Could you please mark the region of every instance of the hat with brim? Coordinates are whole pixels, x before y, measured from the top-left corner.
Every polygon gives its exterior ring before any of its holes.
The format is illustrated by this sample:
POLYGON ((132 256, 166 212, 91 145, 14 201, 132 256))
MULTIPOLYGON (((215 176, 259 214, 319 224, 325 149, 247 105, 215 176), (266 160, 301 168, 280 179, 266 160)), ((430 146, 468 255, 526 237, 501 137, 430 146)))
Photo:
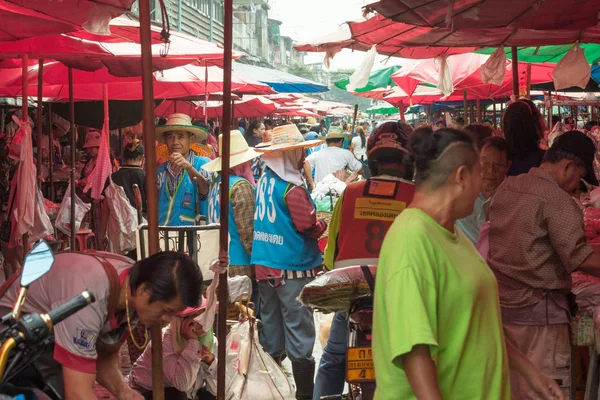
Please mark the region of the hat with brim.
POLYGON ((598 180, 595 174, 593 165, 596 148, 592 139, 580 131, 568 131, 557 138, 551 148, 558 148, 577 157, 584 162, 587 173, 583 178, 587 183, 595 186, 599 185, 598 180))
POLYGON ((180 312, 175 313, 174 315, 181 318, 194 317, 200 315, 206 308, 206 299, 203 295, 202 300, 202 301, 200 305, 196 307, 189 307, 180 312))
POLYGON ((325 140, 346 139, 345 135, 343 132, 342 128, 338 126, 331 126, 327 134, 323 136, 320 136, 319 139, 325 140))
POLYGON ((284 125, 277 127, 272 130, 272 136, 271 145, 266 147, 255 147, 256 152, 268 153, 308 148, 317 146, 323 143, 321 140, 311 140, 305 141, 302 135, 296 125, 290 124, 292 125, 284 125))
POLYGON ((192 122, 191 117, 185 114, 179 113, 169 115, 165 125, 159 125, 155 127, 155 132, 157 140, 164 143, 164 135, 166 132, 179 131, 184 131, 193 135, 195 141, 202 141, 208 137, 208 132, 206 128, 193 125, 192 122))
POLYGON ((86 136, 86 140, 85 143, 83 147, 84 149, 96 147, 99 147, 101 143, 101 132, 95 129, 87 132, 86 136))
MULTIPOLYGON (((262 155, 248 146, 247 142, 242 134, 239 130, 231 130, 230 163, 230 167, 234 167, 261 156, 262 155)), ((222 158, 220 155, 219 157, 202 166, 202 168, 208 172, 218 172, 222 170, 222 158)), ((222 133, 219 137, 219 149, 222 149, 222 133)))

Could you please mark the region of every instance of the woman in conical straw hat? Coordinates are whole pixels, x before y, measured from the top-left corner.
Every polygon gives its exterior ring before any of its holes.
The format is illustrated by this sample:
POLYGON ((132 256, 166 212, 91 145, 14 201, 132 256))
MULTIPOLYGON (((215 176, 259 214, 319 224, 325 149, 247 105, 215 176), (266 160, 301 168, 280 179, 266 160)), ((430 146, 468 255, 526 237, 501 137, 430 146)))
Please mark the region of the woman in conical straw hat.
POLYGON ((164 125, 160 125, 155 128, 157 140, 166 144, 169 150, 169 160, 157 168, 159 192, 159 225, 176 226, 194 225, 196 217, 196 203, 200 203, 200 213, 205 215, 207 210, 206 199, 209 190, 210 174, 202 170, 203 165, 210 162, 210 158, 197 156, 190 148, 193 143, 202 141, 208 136, 208 129, 192 125, 191 118, 184 114, 172 114, 164 125))
MULTIPOLYGON (((242 133, 235 129, 231 133, 230 159, 229 204, 230 266, 229 271, 230 276, 243 275, 249 276, 254 283, 255 278, 254 269, 251 265, 250 256, 252 249, 255 199, 254 201, 254 191, 255 183, 251 168, 252 160, 261 155, 249 147, 242 133)), ((221 156, 201 167, 209 173, 218 173, 211 186, 208 197, 208 210, 207 219, 209 224, 220 222, 220 205, 222 158, 221 156)), ((219 135, 219 148, 222 148, 222 135, 219 135)), ((257 293, 252 301, 256 301, 257 293)))
POLYGON ((266 169, 257 186, 256 207, 254 218, 254 236, 251 261, 255 268, 260 298, 260 312, 264 328, 261 333, 261 343, 266 351, 277 360, 285 354, 290 358, 296 385, 296 399, 313 399, 315 361, 312 355, 315 338, 315 328, 311 309, 305 307, 296 300, 304 286, 312 280, 323 261, 316 241, 324 232, 327 226, 324 220, 317 220, 315 206, 309 194, 300 171, 304 166, 305 149, 320 144, 320 140, 305 141, 295 124, 273 128, 271 146, 255 149, 262 152, 266 169))

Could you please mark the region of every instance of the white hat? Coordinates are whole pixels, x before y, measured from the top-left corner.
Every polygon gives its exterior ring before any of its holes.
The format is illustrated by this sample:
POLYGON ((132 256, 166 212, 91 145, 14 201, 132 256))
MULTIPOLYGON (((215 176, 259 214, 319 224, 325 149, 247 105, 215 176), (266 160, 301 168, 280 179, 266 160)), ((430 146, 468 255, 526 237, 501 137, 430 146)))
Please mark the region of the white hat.
MULTIPOLYGON (((233 130, 229 133, 231 134, 230 159, 230 167, 234 167, 261 156, 261 155, 248 146, 247 142, 242 134, 239 130, 233 130)), ((209 172, 218 172, 222 170, 222 158, 220 155, 219 157, 202 166, 203 169, 209 172)), ((222 133, 219 137, 219 149, 222 149, 222 133)))
POLYGON ((84 149, 96 147, 100 147, 101 141, 101 132, 95 129, 87 132, 86 136, 86 140, 85 143, 83 147, 84 149))
POLYGON ((207 138, 209 132, 204 128, 193 125, 191 117, 185 114, 180 113, 176 113, 169 116, 165 125, 159 125, 155 127, 155 132, 159 141, 164 143, 164 138, 163 133, 171 131, 185 131, 195 136, 196 141, 201 141, 207 138))
POLYGON ((257 151, 266 153, 271 152, 294 150, 294 149, 314 147, 323 143, 323 140, 311 140, 305 141, 297 126, 292 124, 275 127, 272 131, 272 139, 268 147, 256 147, 257 151))

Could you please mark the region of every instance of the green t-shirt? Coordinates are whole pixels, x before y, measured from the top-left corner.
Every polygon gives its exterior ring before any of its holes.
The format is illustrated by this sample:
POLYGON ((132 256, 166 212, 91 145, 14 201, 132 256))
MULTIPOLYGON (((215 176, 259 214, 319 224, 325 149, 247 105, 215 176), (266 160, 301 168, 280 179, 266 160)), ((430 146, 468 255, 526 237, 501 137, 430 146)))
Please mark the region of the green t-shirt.
POLYGON ((415 345, 429 345, 432 356, 436 363, 438 384, 444 399, 459 400, 463 399, 510 400, 510 390, 508 362, 501 323, 497 284, 493 274, 466 236, 458 228, 455 234, 450 233, 419 209, 406 209, 394 222, 383 243, 377 272, 374 305, 373 350, 377 388, 375 400, 415 399, 403 369, 401 356, 410 352, 415 345))

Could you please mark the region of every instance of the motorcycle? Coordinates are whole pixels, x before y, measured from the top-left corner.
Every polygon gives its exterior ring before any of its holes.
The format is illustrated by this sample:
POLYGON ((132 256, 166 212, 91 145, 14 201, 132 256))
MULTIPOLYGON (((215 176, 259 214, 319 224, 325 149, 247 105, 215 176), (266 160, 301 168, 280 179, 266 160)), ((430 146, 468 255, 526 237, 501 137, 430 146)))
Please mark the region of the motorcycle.
POLYGON ((349 393, 340 395, 322 396, 320 400, 372 400, 374 396, 376 386, 375 373, 371 347, 373 311, 374 278, 368 266, 360 266, 361 270, 368 285, 370 293, 358 297, 351 302, 348 312, 348 325, 346 363, 346 381, 349 385, 350 389, 349 393))
MULTIPOLYGON (((39 241, 31 250, 26 257, 21 273, 20 290, 11 312, 0 319, 0 393, 15 394, 15 389, 9 382, 36 360, 53 341, 53 327, 68 317, 95 301, 94 295, 89 291, 85 291, 45 314, 32 313, 21 315, 29 286, 48 272, 54 263, 54 256, 48 244, 44 241, 39 241)), ((32 389, 21 389, 26 392, 32 392, 32 389)), ((56 395, 48 394, 56 399, 56 395)))

